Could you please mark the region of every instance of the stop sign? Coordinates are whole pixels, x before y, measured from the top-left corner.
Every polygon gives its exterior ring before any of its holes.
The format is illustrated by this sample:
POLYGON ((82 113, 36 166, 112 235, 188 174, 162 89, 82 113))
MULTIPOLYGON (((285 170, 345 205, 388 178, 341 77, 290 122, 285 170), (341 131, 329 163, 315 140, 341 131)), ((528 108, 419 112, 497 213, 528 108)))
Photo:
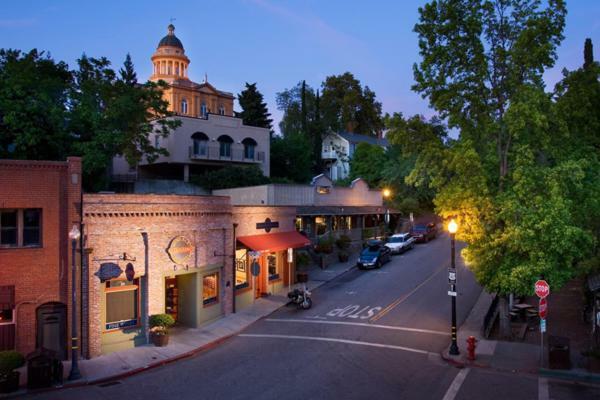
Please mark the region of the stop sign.
POLYGON ((547 301, 545 298, 541 298, 539 302, 539 315, 541 319, 546 319, 547 313, 547 301))
POLYGON ((544 298, 548 296, 550 292, 548 283, 544 280, 538 280, 535 284, 535 292, 537 296, 543 299, 544 298))

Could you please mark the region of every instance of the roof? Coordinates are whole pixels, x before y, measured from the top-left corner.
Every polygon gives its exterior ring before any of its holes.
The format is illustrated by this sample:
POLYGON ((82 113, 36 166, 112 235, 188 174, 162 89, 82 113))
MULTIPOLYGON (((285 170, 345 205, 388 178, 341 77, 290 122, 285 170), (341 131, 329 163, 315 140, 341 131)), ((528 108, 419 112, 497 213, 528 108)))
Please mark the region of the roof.
POLYGON ((237 240, 247 247, 255 251, 268 252, 266 251, 274 252, 284 250, 290 248, 297 248, 306 246, 311 243, 309 239, 296 231, 290 231, 288 232, 282 232, 254 235, 237 237, 237 240))
POLYGON ((322 215, 353 215, 376 214, 384 214, 388 209, 390 214, 402 214, 401 210, 389 209, 383 206, 297 206, 297 215, 313 215, 317 216, 322 215))
POLYGON ((348 132, 339 132, 338 134, 349 142, 354 143, 367 143, 381 146, 385 147, 389 146, 389 142, 384 138, 380 138, 359 134, 348 132))
POLYGON ((168 29, 168 34, 159 41, 158 47, 166 46, 177 47, 183 50, 184 49, 182 43, 174 34, 175 27, 171 24, 169 24, 168 29))

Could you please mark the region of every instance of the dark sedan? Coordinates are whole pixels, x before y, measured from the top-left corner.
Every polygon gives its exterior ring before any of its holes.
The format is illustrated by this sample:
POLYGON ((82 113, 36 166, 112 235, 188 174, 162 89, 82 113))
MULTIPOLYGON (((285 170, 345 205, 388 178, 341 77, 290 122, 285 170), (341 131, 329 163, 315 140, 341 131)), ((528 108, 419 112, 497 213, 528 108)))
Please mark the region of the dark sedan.
POLYGON ((358 260, 357 265, 359 269, 380 268, 383 264, 391 260, 391 250, 385 246, 383 242, 370 242, 366 248, 362 250, 358 260))
POLYGON ((413 227, 410 232, 415 239, 417 243, 426 243, 430 240, 435 239, 437 234, 437 229, 434 223, 428 223, 430 224, 422 225, 420 224, 413 227))

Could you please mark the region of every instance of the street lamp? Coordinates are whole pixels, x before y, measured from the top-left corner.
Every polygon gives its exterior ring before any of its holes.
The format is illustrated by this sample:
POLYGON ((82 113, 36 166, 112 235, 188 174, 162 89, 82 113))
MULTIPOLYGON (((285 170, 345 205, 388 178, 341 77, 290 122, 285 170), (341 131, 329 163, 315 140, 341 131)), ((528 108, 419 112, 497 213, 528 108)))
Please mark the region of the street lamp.
POLYGON ((448 230, 450 234, 451 242, 451 267, 449 273, 449 280, 451 288, 450 292, 452 308, 452 318, 451 322, 452 324, 451 330, 452 342, 449 351, 449 355, 459 355, 459 351, 457 343, 456 311, 456 298, 457 294, 456 289, 456 277, 455 254, 455 233, 457 232, 458 226, 453 218, 448 225, 448 230))
POLYGON ((72 303, 72 310, 71 333, 72 338, 71 349, 71 367, 68 380, 73 380, 80 379, 81 375, 78 366, 78 348, 77 325, 76 282, 76 252, 77 242, 81 235, 76 223, 74 224, 69 234, 69 238, 71 239, 72 251, 72 281, 71 285, 72 303))
MULTIPOLYGON (((389 228, 390 216, 389 209, 387 206, 387 201, 386 204, 386 209, 384 217, 385 226, 386 230, 384 234, 387 237, 388 232, 389 228)), ((391 195, 391 190, 385 187, 382 191, 382 196, 383 194, 384 199, 388 199, 391 195)))

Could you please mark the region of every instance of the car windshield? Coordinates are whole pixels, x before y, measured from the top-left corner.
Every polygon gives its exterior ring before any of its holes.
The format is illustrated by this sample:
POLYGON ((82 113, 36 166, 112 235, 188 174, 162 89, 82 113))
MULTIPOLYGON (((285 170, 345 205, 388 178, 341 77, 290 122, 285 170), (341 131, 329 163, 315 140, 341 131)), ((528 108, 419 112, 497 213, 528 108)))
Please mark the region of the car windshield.
POLYGON ((362 251, 361 255, 364 256, 370 257, 374 257, 378 256, 380 248, 379 246, 373 247, 374 246, 366 248, 362 251))
POLYGON ((389 241, 389 243, 401 243, 405 241, 405 238, 403 237, 391 237, 389 241))
POLYGON ((427 226, 423 225, 417 225, 412 229, 415 231, 425 231, 427 230, 427 226))

